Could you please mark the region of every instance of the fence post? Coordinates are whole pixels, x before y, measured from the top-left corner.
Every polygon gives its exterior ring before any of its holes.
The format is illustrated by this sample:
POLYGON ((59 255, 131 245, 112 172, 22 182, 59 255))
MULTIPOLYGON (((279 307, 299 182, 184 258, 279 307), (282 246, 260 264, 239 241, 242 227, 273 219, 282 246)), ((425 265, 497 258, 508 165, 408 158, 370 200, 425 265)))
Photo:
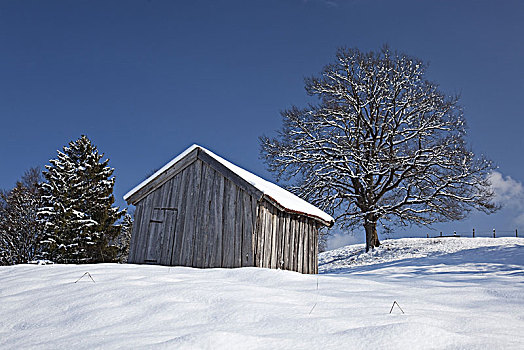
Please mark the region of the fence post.
POLYGON ((493 238, 496 238, 496 232, 494 228, 493 231, 493 238))
POLYGON ((515 233, 517 238, 518 238, 518 229, 515 229, 515 233))
POLYGON ((475 238, 475 230, 473 227, 473 233, 472 237, 475 238))
POLYGON ((427 238, 429 238, 429 234, 427 232, 427 238))
POLYGON ((442 237, 442 232, 440 232, 440 237, 442 237))

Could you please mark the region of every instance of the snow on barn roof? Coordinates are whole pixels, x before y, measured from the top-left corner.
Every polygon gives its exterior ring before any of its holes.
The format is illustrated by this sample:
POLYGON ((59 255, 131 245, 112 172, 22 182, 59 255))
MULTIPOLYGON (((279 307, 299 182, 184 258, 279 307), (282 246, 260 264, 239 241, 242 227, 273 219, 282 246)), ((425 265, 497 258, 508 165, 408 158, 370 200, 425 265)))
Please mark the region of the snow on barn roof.
POLYGON ((286 211, 299 214, 304 214, 311 217, 319 219, 323 221, 330 226, 334 223, 334 219, 328 214, 311 204, 279 186, 264 179, 228 161, 199 145, 194 144, 177 156, 141 183, 124 195, 124 200, 128 200, 131 196, 139 191, 159 176, 164 173, 189 154, 196 149, 205 153, 234 173, 263 193, 263 195, 286 211))

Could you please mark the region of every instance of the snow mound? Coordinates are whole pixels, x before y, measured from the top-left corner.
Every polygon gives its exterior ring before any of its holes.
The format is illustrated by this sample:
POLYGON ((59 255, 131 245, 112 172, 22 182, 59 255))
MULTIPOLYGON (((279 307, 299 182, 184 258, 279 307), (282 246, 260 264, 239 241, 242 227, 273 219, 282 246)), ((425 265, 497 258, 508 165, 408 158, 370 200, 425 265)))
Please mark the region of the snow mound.
MULTIPOLYGON (((384 240, 379 247, 366 253, 364 244, 349 245, 319 254, 319 272, 323 273, 330 272, 346 272, 348 268, 372 265, 376 267, 382 263, 399 262, 406 259, 435 258, 441 258, 445 261, 452 253, 463 252, 457 256, 471 259, 477 256, 482 262, 489 258, 486 254, 495 250, 516 246, 524 248, 524 240, 520 238, 461 238, 447 237, 445 238, 411 238, 384 240), (489 249, 481 249, 482 255, 476 249, 487 248, 489 249)), ((510 256, 499 254, 496 259, 500 262, 518 264, 522 265, 524 261, 516 261, 510 256)))
POLYGON ((350 246, 321 254, 323 275, 303 275, 295 272, 254 268, 228 269, 201 269, 144 265, 99 264, 95 265, 24 265, 0 267, 0 349, 98 349, 131 348, 188 349, 484 349, 521 349, 524 341, 524 239, 450 239, 440 242, 424 239, 404 239, 386 242, 371 254, 362 253, 363 245, 350 246), (405 313, 396 307, 389 313, 395 300, 405 313))

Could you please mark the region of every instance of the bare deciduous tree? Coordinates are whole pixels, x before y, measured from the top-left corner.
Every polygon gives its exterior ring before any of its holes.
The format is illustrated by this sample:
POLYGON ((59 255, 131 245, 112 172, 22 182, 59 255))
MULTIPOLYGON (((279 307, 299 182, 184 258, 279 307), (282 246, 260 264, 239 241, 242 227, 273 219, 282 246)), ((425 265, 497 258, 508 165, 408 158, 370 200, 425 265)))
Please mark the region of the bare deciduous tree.
POLYGON ((366 251, 379 245, 377 223, 384 225, 413 223, 425 225, 435 222, 462 219, 474 208, 490 213, 497 209, 492 200, 493 196, 487 175, 494 168, 489 160, 476 157, 465 142, 466 128, 462 109, 458 104, 458 97, 449 97, 439 91, 438 86, 424 77, 427 67, 421 60, 391 51, 385 46, 380 51, 365 53, 355 49, 339 49, 334 64, 326 65, 319 76, 306 79, 305 87, 308 94, 319 99, 319 103, 303 108, 293 107, 282 112, 283 128, 276 138, 261 137, 262 153, 271 171, 277 173, 279 179, 294 180, 291 190, 333 214, 342 228, 363 224, 366 234, 366 251))

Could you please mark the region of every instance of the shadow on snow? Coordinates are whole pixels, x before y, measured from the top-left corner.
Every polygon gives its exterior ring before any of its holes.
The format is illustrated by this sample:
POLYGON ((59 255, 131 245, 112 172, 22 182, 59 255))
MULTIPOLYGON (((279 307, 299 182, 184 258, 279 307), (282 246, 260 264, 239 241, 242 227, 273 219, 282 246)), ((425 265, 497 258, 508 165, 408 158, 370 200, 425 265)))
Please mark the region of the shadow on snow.
POLYGON ((332 263, 356 258, 354 255, 344 257, 340 256, 321 264, 324 268, 321 274, 345 274, 352 275, 364 273, 368 276, 378 275, 395 274, 395 268, 402 268, 402 278, 406 278, 406 274, 416 278, 428 276, 465 274, 470 275, 477 275, 481 278, 486 278, 492 273, 501 273, 506 276, 524 276, 524 247, 517 245, 509 246, 492 246, 467 249, 452 253, 433 253, 427 256, 408 258, 386 262, 378 262, 374 264, 336 267, 328 267, 332 263))

